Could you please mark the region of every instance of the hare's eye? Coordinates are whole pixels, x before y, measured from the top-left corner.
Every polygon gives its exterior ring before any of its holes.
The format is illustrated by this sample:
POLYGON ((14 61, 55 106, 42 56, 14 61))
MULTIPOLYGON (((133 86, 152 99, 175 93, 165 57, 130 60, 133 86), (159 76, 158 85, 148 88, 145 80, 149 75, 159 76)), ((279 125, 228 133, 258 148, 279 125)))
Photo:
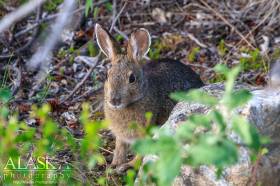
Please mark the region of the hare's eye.
POLYGON ((134 83, 136 79, 135 75, 132 73, 131 75, 130 73, 129 79, 129 83, 134 83))

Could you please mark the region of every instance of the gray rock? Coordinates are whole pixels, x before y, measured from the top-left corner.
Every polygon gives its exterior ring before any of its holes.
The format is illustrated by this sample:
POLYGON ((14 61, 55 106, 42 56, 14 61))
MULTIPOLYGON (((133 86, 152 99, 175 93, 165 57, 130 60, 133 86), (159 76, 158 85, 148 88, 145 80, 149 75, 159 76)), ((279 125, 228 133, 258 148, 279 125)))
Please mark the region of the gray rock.
MULTIPOLYGON (((208 185, 227 186, 236 185, 241 186, 262 184, 260 185, 279 186, 280 184, 280 115, 280 88, 268 88, 258 89, 245 85, 238 85, 234 88, 237 89, 244 88, 250 90, 253 95, 252 100, 246 105, 244 107, 237 110, 240 114, 244 115, 250 122, 256 126, 261 134, 269 136, 272 141, 267 147, 269 151, 266 155, 261 157, 254 165, 250 162, 250 158, 249 151, 244 147, 240 147, 239 150, 240 158, 238 164, 225 169, 220 179, 217 179, 215 175, 215 168, 208 166, 202 166, 195 170, 188 166, 183 166, 181 169, 181 174, 175 180, 173 184, 175 186, 181 186, 185 185, 192 186, 203 186, 208 185)), ((174 108, 167 122, 163 126, 174 132, 180 123, 188 118, 193 113, 209 113, 209 108, 203 105, 190 103, 180 102, 174 108)), ((202 89, 210 94, 219 98, 222 94, 224 90, 224 86, 221 84, 213 84, 203 87, 202 89)), ((144 157, 143 163, 157 159, 153 156, 144 157)), ((238 137, 234 134, 229 135, 233 140, 238 141, 238 137)), ((139 175, 141 176, 141 170, 139 175)))

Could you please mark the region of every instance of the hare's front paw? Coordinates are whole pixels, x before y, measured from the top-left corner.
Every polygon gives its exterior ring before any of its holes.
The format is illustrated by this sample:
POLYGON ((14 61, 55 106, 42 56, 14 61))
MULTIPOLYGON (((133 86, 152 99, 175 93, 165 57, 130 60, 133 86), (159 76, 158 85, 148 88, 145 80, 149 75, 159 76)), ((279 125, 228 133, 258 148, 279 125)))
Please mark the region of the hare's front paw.
POLYGON ((123 164, 123 162, 121 161, 117 161, 119 160, 114 159, 110 165, 110 167, 115 168, 123 164))
POLYGON ((118 166, 119 166, 125 163, 126 161, 126 156, 122 154, 121 155, 117 153, 115 153, 112 161, 110 167, 115 168, 118 166))
POLYGON ((112 164, 111 162, 111 167, 115 167, 122 164, 126 162, 126 157, 128 145, 126 144, 122 141, 117 138, 116 139, 116 143, 114 152, 113 157, 112 164))

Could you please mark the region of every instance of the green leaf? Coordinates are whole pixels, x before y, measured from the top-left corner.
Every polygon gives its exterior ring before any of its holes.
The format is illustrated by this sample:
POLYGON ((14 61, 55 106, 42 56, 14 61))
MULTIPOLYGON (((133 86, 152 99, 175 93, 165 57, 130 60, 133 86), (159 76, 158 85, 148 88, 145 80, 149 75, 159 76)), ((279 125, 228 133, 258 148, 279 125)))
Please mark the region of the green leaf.
POLYGON ((214 97, 209 95, 205 92, 201 90, 191 90, 186 93, 187 92, 179 92, 173 93, 169 96, 173 99, 177 101, 181 101, 192 102, 198 103, 210 106, 213 106, 217 104, 218 102, 217 98, 214 97))
POLYGON ((108 2, 105 4, 105 6, 107 10, 107 11, 111 12, 113 10, 113 6, 112 3, 108 2))
POLYGON ((210 115, 200 114, 193 114, 187 119, 192 122, 197 126, 203 126, 209 129, 211 126, 211 117, 208 116, 210 115))
POLYGON ((85 9, 85 15, 88 16, 88 14, 91 8, 92 10, 93 6, 93 0, 86 0, 85 9))
POLYGON ((224 132, 226 128, 226 122, 224 120, 223 116, 219 111, 215 110, 214 110, 209 114, 212 115, 213 118, 216 123, 219 127, 220 131, 223 131, 224 132))
POLYGON ((230 71, 228 67, 225 65, 223 64, 219 64, 215 66, 214 69, 216 73, 221 73, 219 74, 227 75, 230 71))
POLYGON ((252 94, 247 90, 242 89, 244 90, 240 90, 233 93, 229 95, 227 95, 223 97, 222 101, 225 105, 231 109, 241 106, 245 104, 252 98, 252 94))
POLYGON ((159 159, 153 164, 152 169, 154 170, 153 173, 158 179, 158 184, 161 185, 170 185, 174 179, 179 173, 182 162, 181 157, 181 152, 180 147, 175 140, 173 136, 166 136, 162 135, 157 139, 151 139, 153 138, 144 139, 136 141, 133 145, 133 149, 138 153, 142 155, 153 154, 159 155, 159 159))
POLYGON ((225 93, 225 95, 227 95, 231 93, 233 89, 235 80, 241 69, 241 67, 239 66, 237 66, 230 70, 227 66, 223 64, 219 64, 214 67, 214 70, 218 73, 220 73, 226 76, 225 93))
POLYGON ((172 150, 167 153, 165 153, 161 155, 159 161, 158 159, 155 165, 155 172, 158 179, 158 185, 167 186, 171 185, 176 176, 179 174, 182 162, 180 151, 176 146, 172 150))
POLYGON ((176 136, 180 139, 184 141, 192 139, 194 131, 196 127, 197 126, 193 123, 189 121, 187 121, 183 123, 177 128, 176 132, 176 136))
POLYGON ((11 98, 12 97, 11 92, 8 88, 0 88, 0 101, 4 101, 2 102, 7 103, 11 98))
POLYGON ((34 138, 35 133, 35 129, 33 128, 29 128, 28 130, 23 132, 19 135, 17 135, 15 140, 17 143, 22 142, 26 142, 30 141, 31 142, 34 138))
POLYGON ((2 106, 4 107, 0 108, 0 117, 7 118, 9 114, 9 110, 6 106, 2 106))
POLYGON ((189 156, 187 159, 187 163, 193 165, 193 166, 206 165, 214 165, 221 168, 222 167, 226 166, 231 165, 237 162, 238 158, 238 153, 237 148, 233 142, 229 140, 217 137, 212 134, 206 134, 200 138, 197 144, 191 145, 189 148, 188 153, 189 151, 189 156))
POLYGON ((241 68, 239 67, 241 66, 236 66, 238 67, 234 67, 228 74, 227 72, 226 78, 227 80, 225 86, 225 95, 230 94, 233 90, 234 85, 235 81, 236 78, 239 73, 241 68))
POLYGON ((191 140, 193 137, 194 131, 198 126, 202 126, 208 129, 212 128, 211 127, 211 117, 208 116, 210 115, 194 114, 190 116, 187 121, 186 121, 179 126, 176 131, 176 137, 177 137, 182 140, 185 141, 191 140))
POLYGON ((251 148, 257 151, 259 150, 261 146, 261 142, 260 137, 256 128, 251 125, 247 120, 241 117, 236 116, 236 117, 233 118, 233 130, 240 136, 244 143, 250 147, 251 148))
POLYGON ((95 20, 96 18, 97 20, 98 15, 100 11, 100 8, 99 7, 95 7, 94 10, 93 16, 95 20))
POLYGON ((48 121, 44 124, 44 128, 43 133, 45 137, 48 137, 54 134, 55 134, 55 133, 57 130, 57 125, 55 123, 48 121))
POLYGON ((175 146, 176 146, 176 143, 173 137, 171 136, 160 136, 160 138, 159 139, 145 138, 147 139, 138 140, 133 144, 133 148, 136 152, 142 154, 140 155, 157 154, 166 151, 168 151, 175 146))
POLYGON ((136 175, 135 170, 131 170, 131 169, 127 171, 127 174, 125 178, 127 186, 134 186, 134 183, 136 175))

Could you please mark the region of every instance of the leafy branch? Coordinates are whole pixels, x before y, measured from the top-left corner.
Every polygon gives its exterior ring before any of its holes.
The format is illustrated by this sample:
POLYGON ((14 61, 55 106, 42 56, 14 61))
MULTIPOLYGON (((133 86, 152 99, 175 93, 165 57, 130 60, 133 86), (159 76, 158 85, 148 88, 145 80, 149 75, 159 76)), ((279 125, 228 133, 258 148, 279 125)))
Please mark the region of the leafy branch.
POLYGON ((234 133, 238 135, 243 144, 248 148, 251 154, 251 160, 254 161, 259 153, 262 149, 262 145, 267 142, 264 137, 260 136, 256 128, 243 117, 236 112, 237 108, 242 106, 248 102, 252 96, 248 90, 234 90, 234 83, 237 76, 240 71, 240 66, 236 67, 231 70, 222 64, 215 67, 215 71, 222 74, 226 77, 225 88, 225 92, 219 101, 216 97, 209 95, 201 90, 191 90, 187 93, 183 92, 178 92, 171 94, 171 98, 178 101, 191 102, 199 103, 208 106, 211 110, 206 114, 193 114, 176 129, 176 133, 174 134, 164 128, 156 129, 153 134, 156 134, 157 138, 153 138, 148 136, 135 142, 133 146, 134 151, 141 155, 157 155, 158 159, 145 165, 144 164, 143 173, 139 181, 143 184, 153 182, 159 185, 171 185, 172 182, 179 173, 182 165, 188 165, 195 168, 201 165, 210 165, 216 168, 217 177, 221 176, 222 171, 227 167, 237 163, 239 157, 238 148, 240 143, 230 138, 230 134, 234 133))

